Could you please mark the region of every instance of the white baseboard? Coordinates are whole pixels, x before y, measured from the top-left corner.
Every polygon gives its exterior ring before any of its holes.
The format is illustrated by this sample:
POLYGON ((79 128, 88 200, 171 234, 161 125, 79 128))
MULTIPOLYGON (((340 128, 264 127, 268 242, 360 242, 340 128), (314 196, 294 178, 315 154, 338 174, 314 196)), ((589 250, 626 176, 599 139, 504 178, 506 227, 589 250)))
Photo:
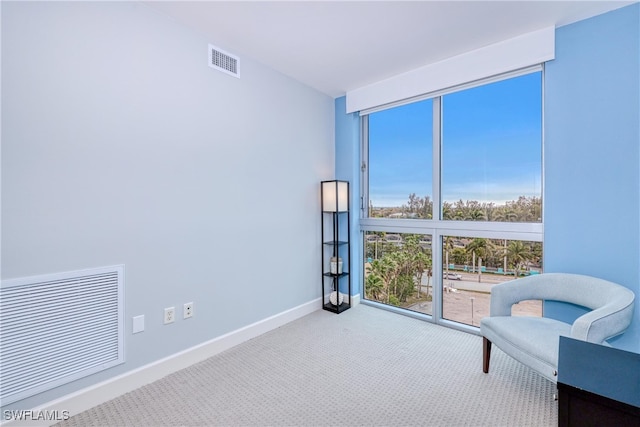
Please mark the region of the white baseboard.
MULTIPOLYGON (((306 303, 190 348, 89 387, 70 394, 42 405, 32 410, 22 411, 6 411, 14 414, 21 413, 29 419, 16 420, 8 420, 0 423, 1 427, 36 426, 48 426, 61 421, 61 417, 73 416, 100 404, 199 362, 246 341, 320 309, 322 304, 320 298, 306 303), (51 421, 37 418, 44 418, 55 417, 51 421)), ((352 304, 358 304, 360 295, 352 297, 352 304)), ((7 414, 2 414, 5 419, 7 414)))
POLYGON ((361 294, 356 294, 351 296, 351 302, 352 306, 356 306, 357 305, 361 302, 360 295, 361 294))

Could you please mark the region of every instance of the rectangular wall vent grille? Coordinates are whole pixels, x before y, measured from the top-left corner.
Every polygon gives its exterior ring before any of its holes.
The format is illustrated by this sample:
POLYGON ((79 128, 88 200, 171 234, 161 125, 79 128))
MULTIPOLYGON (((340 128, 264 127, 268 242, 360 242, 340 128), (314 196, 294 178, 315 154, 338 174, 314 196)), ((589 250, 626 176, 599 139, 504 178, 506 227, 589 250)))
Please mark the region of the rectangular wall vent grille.
POLYGON ((209 66, 230 75, 240 78, 239 63, 239 58, 224 51, 212 45, 209 45, 209 66))
POLYGON ((2 281, 0 289, 0 329, 2 338, 0 344, 0 399, 3 404, 14 402, 108 368, 124 362, 123 340, 124 324, 124 265, 2 281))

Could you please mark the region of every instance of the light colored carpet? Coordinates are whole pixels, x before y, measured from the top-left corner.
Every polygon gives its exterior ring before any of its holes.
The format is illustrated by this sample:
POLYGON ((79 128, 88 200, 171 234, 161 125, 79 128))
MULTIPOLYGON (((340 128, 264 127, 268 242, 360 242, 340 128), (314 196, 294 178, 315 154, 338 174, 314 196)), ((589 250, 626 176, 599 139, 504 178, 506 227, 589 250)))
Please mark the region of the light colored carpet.
POLYGON ((557 425, 557 402, 553 400, 555 385, 507 356, 494 346, 489 374, 482 374, 482 342, 480 337, 442 327, 361 304, 339 315, 320 310, 206 360, 70 418, 62 426, 298 426, 548 426, 557 425))

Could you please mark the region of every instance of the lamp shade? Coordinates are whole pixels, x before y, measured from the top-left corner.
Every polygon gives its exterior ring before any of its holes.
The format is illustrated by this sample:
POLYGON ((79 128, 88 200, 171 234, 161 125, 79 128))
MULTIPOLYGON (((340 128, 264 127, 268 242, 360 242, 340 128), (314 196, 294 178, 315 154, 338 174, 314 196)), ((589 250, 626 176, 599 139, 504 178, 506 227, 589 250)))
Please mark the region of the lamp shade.
POLYGON ((322 193, 322 210, 326 212, 344 212, 348 211, 348 182, 344 181, 335 181, 324 181, 321 183, 322 187, 321 191, 322 193))

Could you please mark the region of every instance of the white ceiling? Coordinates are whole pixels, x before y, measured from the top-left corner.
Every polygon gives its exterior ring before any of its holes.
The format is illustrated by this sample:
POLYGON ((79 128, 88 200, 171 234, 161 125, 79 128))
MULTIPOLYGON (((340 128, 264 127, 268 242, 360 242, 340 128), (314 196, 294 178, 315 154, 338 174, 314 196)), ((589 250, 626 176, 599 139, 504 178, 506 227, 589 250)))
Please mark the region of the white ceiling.
POLYGON ((349 91, 422 66, 468 51, 552 25, 558 27, 628 5, 635 1, 572 1, 202 1, 166 1, 145 3, 205 36, 211 44, 240 57, 247 56, 333 97, 338 97, 349 91))

